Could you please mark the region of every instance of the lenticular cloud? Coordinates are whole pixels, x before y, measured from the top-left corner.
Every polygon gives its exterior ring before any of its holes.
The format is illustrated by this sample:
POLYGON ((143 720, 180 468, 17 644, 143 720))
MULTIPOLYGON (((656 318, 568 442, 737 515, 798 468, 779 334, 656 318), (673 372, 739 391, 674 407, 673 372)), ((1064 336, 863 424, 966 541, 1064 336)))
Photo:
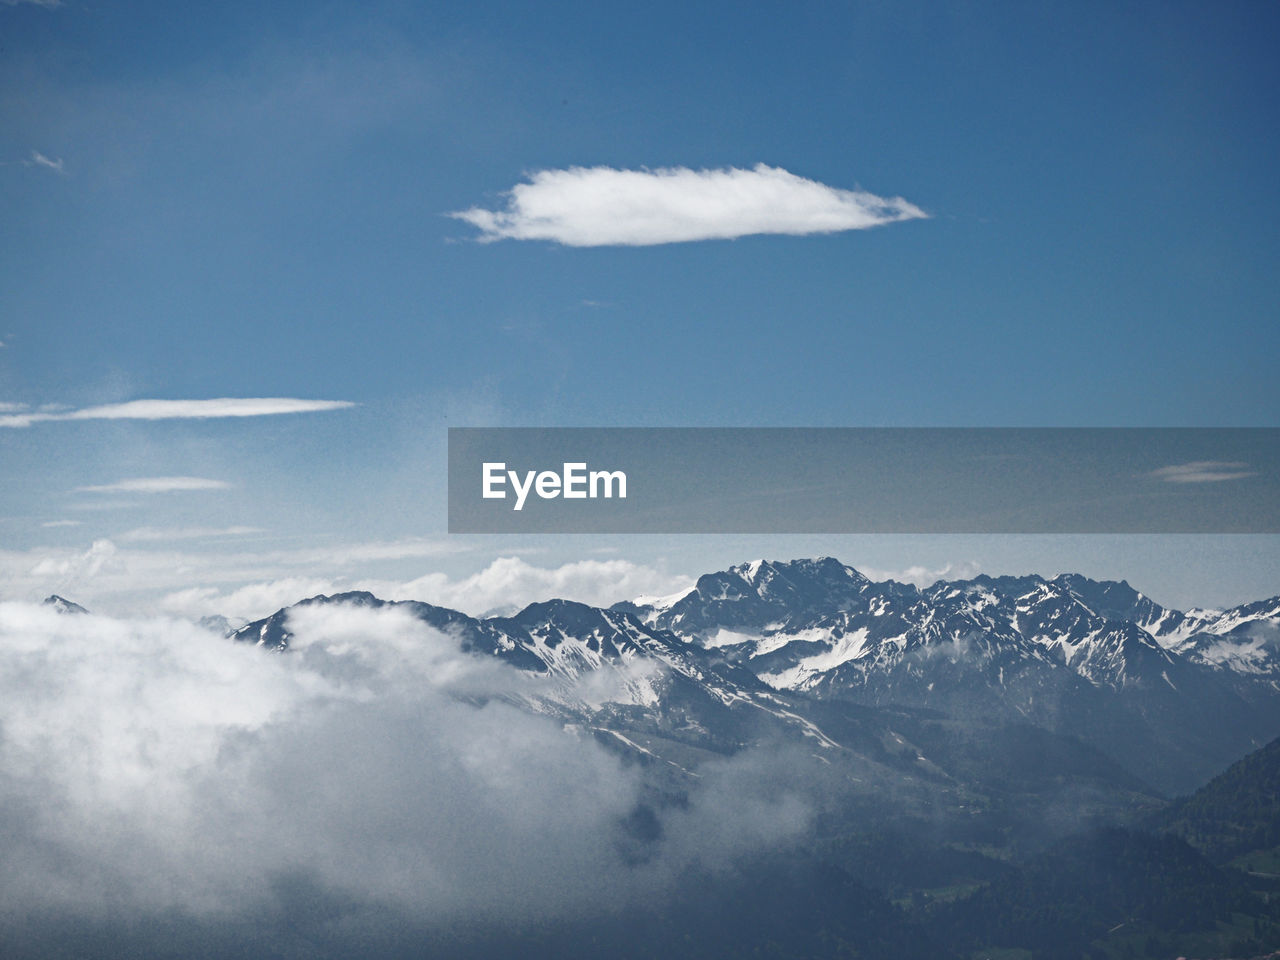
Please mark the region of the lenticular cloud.
POLYGON ((597 167, 538 171, 506 193, 505 209, 491 210, 476 207, 449 214, 480 229, 483 240, 512 239, 548 240, 569 246, 651 245, 762 234, 807 235, 861 229, 928 216, 920 208, 900 197, 884 198, 868 192, 837 188, 790 173, 786 169, 759 164, 751 170, 736 168, 695 170, 683 167, 631 170, 597 167))

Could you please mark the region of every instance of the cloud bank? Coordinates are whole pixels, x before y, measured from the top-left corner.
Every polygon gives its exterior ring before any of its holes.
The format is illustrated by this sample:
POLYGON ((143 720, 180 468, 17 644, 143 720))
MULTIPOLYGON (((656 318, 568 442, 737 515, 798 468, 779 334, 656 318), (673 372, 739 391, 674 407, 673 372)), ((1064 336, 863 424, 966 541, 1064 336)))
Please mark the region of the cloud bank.
POLYGON ((440 572, 400 577, 362 575, 365 563, 385 561, 422 570, 416 560, 438 558, 466 549, 450 540, 425 538, 290 549, 256 550, 187 548, 188 542, 210 540, 224 545, 262 532, 249 525, 220 527, 138 527, 85 543, 20 551, 0 549, 0 598, 36 601, 52 593, 63 594, 98 612, 155 611, 194 619, 215 613, 240 620, 258 619, 308 597, 364 589, 386 600, 419 600, 476 615, 515 612, 528 604, 554 597, 601 606, 642 595, 666 595, 689 588, 694 578, 663 568, 616 558, 575 561, 559 565, 537 565, 519 557, 500 557, 473 573, 453 576, 440 572))
POLYGON ((497 558, 484 569, 467 577, 452 579, 443 574, 434 573, 388 588, 387 594, 390 599, 419 599, 478 615, 494 612, 513 612, 528 604, 555 597, 601 606, 649 593, 669 594, 693 586, 693 578, 669 573, 621 559, 575 561, 556 567, 538 567, 518 557, 497 558))
POLYGON ((741 851, 781 842, 804 827, 806 813, 793 796, 765 792, 758 756, 709 765, 687 803, 662 811, 651 854, 642 864, 629 857, 626 823, 644 796, 640 774, 590 739, 512 704, 545 684, 492 658, 462 654, 456 642, 400 611, 334 607, 300 611, 291 621, 293 652, 282 656, 227 641, 182 621, 69 616, 28 604, 0 603, 0 859, 0 931, 30 915, 137 919, 169 912, 230 920, 290 913, 289 891, 302 887, 341 905, 376 904, 405 911, 424 921, 473 920, 491 924, 605 909, 656 889, 690 864, 717 864, 741 851))
POLYGON ((14 413, 0 417, 0 427, 21 428, 37 422, 91 420, 137 420, 204 419, 234 417, 249 417, 335 410, 353 407, 354 403, 347 401, 316 400, 293 398, 216 398, 199 400, 146 399, 63 411, 35 411, 14 413))
POLYGON ((650 245, 766 234, 807 235, 861 229, 928 216, 918 207, 900 197, 886 198, 862 191, 841 189, 793 174, 784 169, 760 164, 751 169, 732 168, 695 170, 683 167, 631 170, 597 167, 537 171, 505 194, 506 206, 496 211, 477 207, 448 214, 480 229, 483 240, 513 239, 553 241, 567 246, 650 245))
MULTIPOLYGON (((517 557, 502 557, 472 575, 454 578, 437 571, 408 581, 312 576, 291 576, 248 584, 223 592, 213 587, 189 587, 170 592, 159 602, 168 613, 192 617, 220 614, 246 620, 261 618, 302 599, 321 594, 329 595, 352 590, 366 590, 386 600, 417 600, 461 611, 476 616, 513 613, 529 604, 553 597, 602 606, 643 594, 667 594, 691 587, 694 579, 621 559, 575 561, 556 567, 539 567, 517 557)), ((364 547, 365 552, 377 546, 393 548, 395 544, 364 547)), ((50 584, 50 591, 56 592, 57 584, 50 584)))

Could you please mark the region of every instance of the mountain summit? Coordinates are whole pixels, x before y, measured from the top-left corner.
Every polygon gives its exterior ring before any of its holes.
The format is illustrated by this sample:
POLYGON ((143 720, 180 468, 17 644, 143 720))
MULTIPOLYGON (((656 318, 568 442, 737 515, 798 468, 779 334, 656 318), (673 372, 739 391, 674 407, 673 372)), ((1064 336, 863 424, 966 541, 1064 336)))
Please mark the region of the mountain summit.
POLYGON ((43 600, 42 605, 51 607, 59 613, 70 614, 83 614, 88 613, 87 609, 80 605, 55 594, 48 597, 43 600))

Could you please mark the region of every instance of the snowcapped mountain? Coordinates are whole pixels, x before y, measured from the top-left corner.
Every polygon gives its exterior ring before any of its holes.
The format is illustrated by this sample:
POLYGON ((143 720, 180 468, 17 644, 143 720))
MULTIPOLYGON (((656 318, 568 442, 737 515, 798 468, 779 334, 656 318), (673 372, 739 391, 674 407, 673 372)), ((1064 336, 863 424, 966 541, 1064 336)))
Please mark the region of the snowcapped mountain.
POLYGON ((1280 691, 1280 596, 1270 599, 1242 605, 1220 612, 1196 611, 1185 616, 1178 630, 1157 636, 1168 648, 1192 660, 1225 670, 1256 681, 1270 691, 1280 691))
MULTIPOLYGON (((1150 798, 1152 788, 1103 754, 1073 739, 1002 717, 982 717, 957 723, 934 712, 879 707, 778 688, 728 656, 640 618, 625 607, 602 609, 561 599, 532 604, 510 617, 477 618, 424 603, 383 601, 365 592, 311 598, 239 629, 234 639, 286 654, 294 639, 292 619, 299 610, 334 605, 398 609, 455 638, 462 650, 503 660, 532 679, 503 698, 529 711, 548 716, 644 767, 659 790, 676 800, 699 776, 700 766, 756 746, 770 751, 787 743, 793 775, 855 794, 892 817, 909 810, 929 817, 944 809, 970 821, 974 802, 1014 820, 1038 821, 1043 803, 1053 803, 1062 783, 1077 784, 1089 798, 1078 814, 1128 809, 1136 798, 1150 798), (1008 757, 1030 757, 1032 762, 1009 762, 1008 757)), ((770 595, 755 605, 770 624, 794 606, 812 617, 850 600, 865 579, 822 561, 813 582, 779 569, 741 568, 770 595)))
POLYGON ((84 607, 80 605, 55 594, 48 597, 42 601, 42 605, 52 607, 57 613, 74 614, 83 614, 88 612, 84 607))
POLYGON ((654 743, 668 761, 672 755, 732 753, 753 740, 770 734, 809 741, 821 749, 834 748, 836 742, 794 708, 789 697, 776 691, 747 670, 728 663, 667 631, 644 624, 627 611, 597 608, 561 599, 532 604, 511 617, 474 618, 453 610, 416 602, 385 602, 366 592, 313 597, 239 629, 232 638, 279 652, 287 651, 293 636, 288 621, 295 608, 331 604, 402 609, 424 623, 456 638, 464 651, 493 656, 548 683, 519 698, 526 707, 607 737, 642 755, 656 758, 654 743))
POLYGON ((756 562, 700 578, 693 589, 668 606, 630 607, 644 621, 672 630, 746 668, 777 689, 877 706, 901 705, 942 710, 951 716, 1020 718, 1094 744, 1156 784, 1177 790, 1220 767, 1223 751, 1240 755, 1280 731, 1280 704, 1275 696, 1280 601, 1265 601, 1218 614, 1186 614, 1161 607, 1123 582, 1095 581, 1078 575, 994 577, 939 582, 923 590, 893 582, 875 583, 832 558, 781 563, 756 562))
POLYGON ((1122 581, 1094 581, 1079 575, 1004 577, 980 576, 968 581, 941 581, 924 590, 894 582, 875 583, 833 558, 775 563, 760 560, 701 577, 692 589, 665 602, 618 604, 648 623, 672 631, 707 648, 722 649, 777 688, 814 689, 831 683, 842 668, 845 680, 882 673, 912 659, 943 657, 948 663, 971 657, 1034 672, 1040 664, 1067 669, 1094 685, 1119 689, 1161 682, 1176 688, 1175 674, 1186 673, 1189 664, 1226 669, 1250 677, 1280 670, 1280 597, 1218 613, 1184 613, 1158 605, 1122 581))
POLYGON ((694 638, 707 647, 721 646, 736 642, 735 630, 750 634, 783 630, 788 624, 807 621, 826 613, 835 613, 855 603, 869 581, 862 574, 832 558, 775 563, 759 560, 700 577, 692 589, 650 605, 618 604, 615 608, 633 610, 647 622, 656 623, 685 637, 694 638))
POLYGON ((1094 581, 1080 575, 980 577, 936 583, 925 590, 891 581, 878 583, 833 558, 784 562, 756 561, 702 576, 690 590, 670 597, 618 603, 608 610, 557 599, 533 604, 511 616, 480 618, 424 603, 387 603, 365 592, 313 598, 235 631, 234 639, 284 651, 291 641, 289 619, 294 608, 333 603, 398 608, 456 638, 464 651, 494 657, 547 682, 524 705, 682 770, 703 756, 728 753, 772 737, 803 740, 829 761, 903 765, 945 781, 947 761, 921 746, 931 736, 912 711, 925 711, 988 737, 993 726, 1026 724, 1088 744, 1147 782, 1170 792, 1191 788, 1231 760, 1280 733, 1280 598, 1215 613, 1164 609, 1124 582, 1094 581))

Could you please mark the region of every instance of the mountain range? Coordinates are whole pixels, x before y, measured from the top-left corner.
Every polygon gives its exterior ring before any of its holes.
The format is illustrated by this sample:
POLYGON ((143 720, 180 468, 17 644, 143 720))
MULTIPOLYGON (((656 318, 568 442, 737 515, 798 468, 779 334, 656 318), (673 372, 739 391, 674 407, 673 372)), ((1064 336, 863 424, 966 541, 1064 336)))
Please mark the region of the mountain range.
MULTIPOLYGON (((765 943, 787 956, 988 957, 1054 958, 1255 956, 1280 945, 1280 826, 1275 799, 1280 760, 1280 597, 1218 611, 1168 609, 1121 581, 1096 581, 1079 575, 978 577, 925 587, 874 581, 835 559, 746 563, 703 576, 679 595, 622 601, 607 609, 557 599, 531 605, 512 616, 478 618, 422 603, 388 604, 366 593, 313 598, 302 603, 395 607, 456 638, 462 649, 497 658, 546 682, 521 704, 587 733, 650 772, 656 805, 680 804, 703 762, 763 745, 790 746, 787 772, 819 807, 802 849, 753 862, 737 880, 695 876, 682 880, 667 902, 640 909, 628 920, 582 921, 523 934, 516 944, 483 943, 476 956, 501 955, 509 946, 531 956, 560 956, 600 946, 600 956, 757 956, 765 943)), ((288 651, 291 607, 235 631, 237 641, 288 651)), ((647 834, 638 831, 633 856, 643 862, 647 834)))
MULTIPOLYGON (((924 587, 871 579, 835 559, 757 561, 706 574, 679 595, 624 600, 606 608, 559 599, 535 603, 511 615, 477 617, 424 602, 384 600, 364 591, 312 597, 238 628, 221 618, 206 618, 203 627, 274 656, 305 655, 304 621, 353 607, 408 616, 476 659, 503 663, 520 682, 486 687, 487 693, 606 747, 642 776, 641 801, 617 826, 617 851, 629 868, 661 855, 670 815, 698 805, 703 783, 728 764, 801 796, 812 815, 801 833, 784 844, 754 849, 730 868, 694 868, 672 877, 668 887, 624 908, 515 926, 421 932, 403 917, 388 922, 406 956, 420 954, 423 937, 456 957, 847 957, 942 960, 1255 957, 1280 945, 1280 597, 1219 611, 1166 609, 1122 581, 1096 581, 1079 575, 978 577, 924 587)), ((305 913, 278 936, 301 956, 341 956, 363 949, 305 913)), ((257 929, 229 941, 246 956, 259 954, 257 929)), ((184 933, 192 943, 225 935, 196 923, 184 933)), ((48 602, 61 613, 81 613, 79 606, 57 596, 48 602)))
MULTIPOLYGON (((954 758, 924 748, 944 730, 970 741, 998 729, 1055 738, 1129 776, 1153 794, 1188 793, 1230 763, 1280 734, 1280 596, 1220 611, 1166 609, 1122 581, 1096 581, 1079 575, 978 577, 918 587, 893 581, 876 582, 830 557, 783 562, 755 561, 699 577, 693 587, 675 596, 622 601, 607 609, 559 599, 532 604, 512 616, 479 618, 421 602, 387 603, 365 592, 313 597, 297 605, 395 606, 456 637, 462 648, 552 680, 550 688, 524 705, 580 726, 620 748, 686 771, 703 756, 731 752, 771 736, 806 739, 828 759, 893 768, 938 784, 955 785, 954 758)), ((232 632, 232 638, 282 652, 289 647, 291 606, 232 632)))

